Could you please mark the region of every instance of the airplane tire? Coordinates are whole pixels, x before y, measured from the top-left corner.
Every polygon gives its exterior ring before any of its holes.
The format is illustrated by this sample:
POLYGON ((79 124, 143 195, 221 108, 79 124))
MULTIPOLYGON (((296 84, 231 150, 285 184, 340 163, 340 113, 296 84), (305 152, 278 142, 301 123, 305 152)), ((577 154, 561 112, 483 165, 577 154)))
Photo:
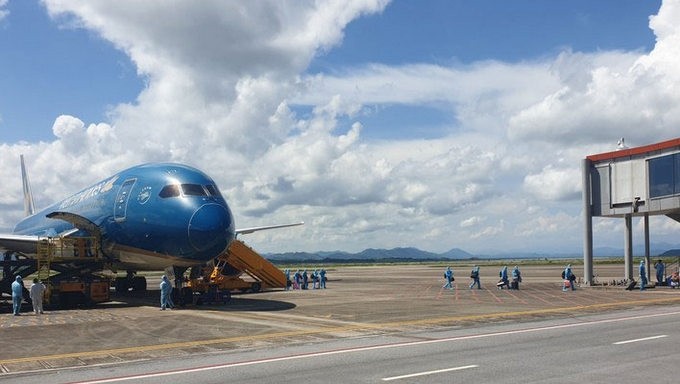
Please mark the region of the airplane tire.
POLYGON ((255 293, 260 292, 261 288, 261 283, 259 282, 253 282, 251 286, 251 292, 255 293))
POLYGON ((147 289, 147 282, 145 277, 143 276, 135 276, 132 283, 133 285, 133 291, 146 291, 147 289))
POLYGON ((227 290, 221 292, 222 298, 222 303, 224 304, 228 303, 231 299, 231 292, 227 290))
POLYGON ((181 289, 182 301, 184 305, 190 304, 193 304, 193 299, 194 297, 192 289, 188 287, 184 287, 181 289))
POLYGON ((115 281, 115 289, 116 293, 127 293, 129 288, 129 284, 127 279, 125 278, 116 278, 115 281))

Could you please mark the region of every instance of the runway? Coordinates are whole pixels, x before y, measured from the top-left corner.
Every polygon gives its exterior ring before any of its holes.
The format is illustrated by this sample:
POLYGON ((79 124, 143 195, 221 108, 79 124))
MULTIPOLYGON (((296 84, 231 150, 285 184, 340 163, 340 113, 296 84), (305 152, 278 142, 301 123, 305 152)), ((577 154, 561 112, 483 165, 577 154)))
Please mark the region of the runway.
POLYGON ((475 329, 424 331, 365 338, 341 339, 309 345, 288 345, 275 348, 240 353, 228 352, 134 362, 122 365, 95 367, 10 377, 7 383, 71 382, 86 383, 151 383, 182 382, 213 383, 235 382, 244 383, 297 383, 310 380, 333 382, 371 383, 391 382, 406 383, 495 382, 500 378, 506 382, 538 383, 607 382, 633 382, 642 381, 665 382, 675 374, 676 355, 680 350, 680 332, 677 327, 680 305, 669 308, 655 307, 651 310, 619 311, 567 320, 553 319, 520 324, 486 325, 475 329))
MULTIPOLYGON (((329 269, 328 290, 275 291, 249 295, 235 295, 233 301, 225 306, 195 307, 171 311, 158 311, 156 291, 145 297, 121 297, 119 301, 89 309, 59 310, 40 316, 27 315, 14 317, 7 313, 0 314, 0 336, 7 347, 0 350, 0 377, 3 381, 28 372, 47 374, 98 367, 136 366, 139 361, 152 364, 193 359, 196 355, 204 363, 212 356, 236 356, 231 361, 245 361, 247 356, 265 356, 270 352, 292 347, 288 355, 324 350, 330 345, 340 349, 381 343, 433 337, 440 332, 472 332, 492 326, 505 325, 522 326, 536 320, 579 321, 583 317, 613 313, 623 316, 630 312, 652 313, 658 310, 668 311, 680 304, 680 290, 661 288, 641 292, 606 286, 561 292, 559 276, 561 266, 523 266, 525 279, 519 291, 497 290, 492 284, 497 278, 497 266, 482 266, 482 290, 467 289, 467 279, 459 277, 468 270, 469 265, 457 265, 456 290, 442 290, 441 265, 401 265, 397 266, 350 267, 329 269)), ((622 266, 603 265, 597 269, 601 278, 613 278, 622 270, 622 266)), ((440 369, 453 369, 460 366, 449 366, 440 369)), ((651 338, 648 342, 662 342, 651 338)))

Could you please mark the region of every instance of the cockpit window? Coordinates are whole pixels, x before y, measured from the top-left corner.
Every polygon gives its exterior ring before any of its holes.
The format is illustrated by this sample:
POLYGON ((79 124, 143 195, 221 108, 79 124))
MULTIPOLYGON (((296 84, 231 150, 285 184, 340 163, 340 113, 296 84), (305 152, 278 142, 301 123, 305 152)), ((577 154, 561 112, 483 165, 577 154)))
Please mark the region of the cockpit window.
POLYGON ((206 192, 202 186, 197 184, 182 184, 182 190, 184 195, 187 196, 207 196, 206 192))
POLYGON ((179 185, 165 185, 167 186, 163 187, 159 193, 160 198, 165 198, 176 197, 180 196, 180 190, 179 185))
POLYGON ((221 197, 220 191, 218 189, 215 185, 209 184, 210 185, 206 185, 205 187, 210 195, 214 197, 221 197))

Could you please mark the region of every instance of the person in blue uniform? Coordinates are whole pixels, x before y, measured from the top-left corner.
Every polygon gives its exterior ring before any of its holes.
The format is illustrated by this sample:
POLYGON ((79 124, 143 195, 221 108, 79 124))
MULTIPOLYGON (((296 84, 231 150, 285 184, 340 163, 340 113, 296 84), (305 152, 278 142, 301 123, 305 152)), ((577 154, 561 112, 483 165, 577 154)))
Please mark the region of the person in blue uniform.
POLYGON ((654 266, 656 270, 656 277, 658 285, 664 285, 665 281, 665 266, 662 260, 659 259, 654 265, 654 266))
POLYGON ((498 284, 497 283, 498 289, 502 289, 504 286, 509 288, 509 283, 507 270, 507 266, 503 266, 500 271, 499 274, 500 280, 498 284))
POLYGON ((522 280, 521 273, 517 265, 513 267, 512 274, 512 280, 511 289, 514 289, 519 290, 519 284, 520 284, 522 280))
POLYGON ((469 286, 470 289, 472 289, 476 284, 478 289, 481 289, 481 286, 479 272, 479 266, 475 265, 474 265, 471 271, 470 277, 472 280, 471 284, 469 286))
MULTIPOLYGON (((568 264, 563 272, 563 278, 569 282, 569 286, 571 287, 571 290, 575 290, 575 282, 576 278, 572 271, 571 266, 572 265, 568 264)), ((563 287, 563 291, 564 291, 568 290, 567 289, 566 283, 563 287)))
POLYGON ((442 288, 447 289, 452 289, 452 281, 454 280, 453 271, 450 266, 447 268, 444 273, 444 277, 446 282, 443 286, 442 288))
POLYGON ((646 286, 648 282, 646 272, 645 261, 641 259, 639 267, 640 287, 640 291, 646 290, 646 286))
POLYGON ((322 289, 326 289, 326 282, 327 278, 326 277, 326 273, 325 269, 321 269, 319 275, 320 273, 320 288, 322 289))
POLYGON ((169 309, 174 307, 171 296, 172 296, 172 285, 168 280, 167 276, 163 275, 162 280, 160 284, 161 298, 160 297, 161 310, 169 309))
POLYGON ((305 269, 302 274, 302 289, 304 289, 304 290, 308 289, 308 278, 309 280, 308 274, 306 269, 305 269))
POLYGON ((13 304, 13 316, 19 316, 21 311, 21 303, 23 299, 23 291, 24 287, 23 282, 21 276, 17 276, 14 281, 11 285, 12 298, 13 304))

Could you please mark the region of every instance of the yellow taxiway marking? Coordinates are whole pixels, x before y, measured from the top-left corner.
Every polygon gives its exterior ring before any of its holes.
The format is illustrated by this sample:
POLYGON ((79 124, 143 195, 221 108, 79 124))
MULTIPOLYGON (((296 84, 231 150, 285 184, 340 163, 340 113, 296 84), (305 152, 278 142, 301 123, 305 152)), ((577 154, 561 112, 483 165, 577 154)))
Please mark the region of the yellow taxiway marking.
POLYGON ((331 327, 319 327, 306 330, 298 330, 277 332, 255 335, 238 336, 225 338, 169 343, 130 347, 38 356, 0 360, 0 364, 7 364, 60 359, 124 354, 154 351, 177 348, 185 348, 237 342, 263 340, 318 334, 325 334, 335 332, 343 332, 361 330, 390 329, 407 326, 430 325, 461 322, 499 318, 508 318, 542 314, 560 313, 620 307, 634 305, 644 305, 680 302, 680 297, 645 299, 608 303, 519 311, 457 316, 415 320, 408 320, 374 324, 368 323, 363 323, 331 327))

